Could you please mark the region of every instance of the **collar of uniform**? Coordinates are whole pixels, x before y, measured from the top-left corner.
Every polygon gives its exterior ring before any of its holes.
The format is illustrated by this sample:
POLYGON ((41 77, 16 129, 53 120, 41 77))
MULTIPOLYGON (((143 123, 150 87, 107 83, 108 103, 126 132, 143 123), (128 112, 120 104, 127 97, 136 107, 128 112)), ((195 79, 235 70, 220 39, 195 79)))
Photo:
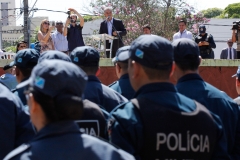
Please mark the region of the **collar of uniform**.
POLYGON ((195 79, 196 80, 202 80, 203 82, 203 79, 199 76, 201 75, 194 73, 190 73, 192 74, 188 74, 183 76, 179 79, 177 83, 180 83, 186 81, 195 79))
POLYGON ((136 93, 134 97, 139 97, 137 96, 141 95, 154 92, 164 91, 173 92, 177 92, 177 90, 174 85, 168 82, 161 82, 157 83, 153 83, 147 84, 141 87, 136 93))
POLYGON ((59 121, 61 122, 56 122, 47 124, 47 125, 38 132, 33 140, 34 141, 41 139, 46 137, 59 135, 67 133, 74 133, 72 132, 79 133, 80 135, 79 128, 74 121, 59 121))
POLYGON ((127 74, 125 74, 121 76, 120 79, 129 79, 129 75, 127 74))
POLYGON ((93 75, 89 75, 88 77, 88 81, 96 81, 100 83, 102 82, 97 78, 97 77, 93 75))

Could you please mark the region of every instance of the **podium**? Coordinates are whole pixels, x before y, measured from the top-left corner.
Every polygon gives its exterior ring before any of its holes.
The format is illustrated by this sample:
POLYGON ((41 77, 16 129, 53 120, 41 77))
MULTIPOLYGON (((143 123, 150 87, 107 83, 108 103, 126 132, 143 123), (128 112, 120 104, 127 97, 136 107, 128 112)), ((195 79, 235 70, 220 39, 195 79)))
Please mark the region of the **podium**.
POLYGON ((119 39, 113 36, 111 36, 107 34, 95 34, 97 35, 92 35, 91 37, 92 41, 92 44, 90 45, 94 46, 94 42, 97 41, 98 43, 97 51, 98 50, 100 52, 104 52, 104 56, 105 58, 107 57, 106 54, 107 51, 110 51, 110 58, 112 58, 112 52, 113 40, 115 39, 119 39), (106 48, 106 40, 112 41, 112 42, 109 49, 106 48))

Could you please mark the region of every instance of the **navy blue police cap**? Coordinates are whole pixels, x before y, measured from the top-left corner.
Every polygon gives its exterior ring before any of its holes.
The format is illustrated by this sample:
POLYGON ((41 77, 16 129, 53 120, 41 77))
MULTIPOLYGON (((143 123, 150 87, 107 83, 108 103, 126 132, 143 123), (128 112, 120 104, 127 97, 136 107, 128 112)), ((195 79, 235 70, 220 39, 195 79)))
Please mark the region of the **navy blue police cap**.
POLYGON ((206 32, 206 28, 205 25, 200 25, 199 28, 199 33, 205 33, 206 32))
POLYGON ((155 69, 164 69, 168 68, 172 66, 173 58, 173 48, 170 42, 166 39, 162 37, 154 35, 142 35, 135 40, 134 40, 131 46, 129 51, 130 57, 133 60, 144 66, 155 69))
POLYGON ((41 63, 43 60, 48 59, 57 59, 66 61, 71 62, 72 62, 69 56, 62 52, 54 50, 49 50, 44 52, 40 55, 40 56, 38 60, 38 63, 41 63))
POLYGON ((15 58, 14 63, 15 66, 22 68, 33 68, 38 62, 39 57, 39 53, 38 53, 33 49, 25 49, 18 51, 15 58))
POLYGON ((187 63, 194 62, 199 63, 200 61, 199 57, 200 55, 200 51, 198 45, 192 40, 186 38, 182 38, 180 39, 174 40, 172 44, 173 45, 174 55, 174 61, 177 63, 187 63))
POLYGON ((4 66, 3 69, 4 71, 13 67, 14 65, 14 61, 12 61, 12 62, 4 66))
POLYGON ((113 63, 118 62, 128 62, 129 56, 129 52, 130 46, 125 46, 120 48, 119 48, 116 53, 116 55, 112 60, 112 62, 115 62, 113 63))
POLYGON ((60 95, 69 95, 81 97, 84 91, 87 80, 87 76, 85 72, 75 65, 71 63, 65 61, 59 60, 44 60, 35 67, 34 68, 29 79, 17 85, 17 88, 21 88, 25 86, 28 86, 33 87, 34 91, 40 92, 53 98, 60 95))
POLYGON ((240 78, 240 66, 239 64, 237 71, 238 72, 231 77, 238 77, 239 80, 240 78))
POLYGON ((73 63, 79 66, 91 67, 92 66, 99 66, 99 62, 100 58, 99 52, 94 48, 90 46, 81 46, 83 47, 78 47, 73 50, 70 55, 70 57, 73 63))

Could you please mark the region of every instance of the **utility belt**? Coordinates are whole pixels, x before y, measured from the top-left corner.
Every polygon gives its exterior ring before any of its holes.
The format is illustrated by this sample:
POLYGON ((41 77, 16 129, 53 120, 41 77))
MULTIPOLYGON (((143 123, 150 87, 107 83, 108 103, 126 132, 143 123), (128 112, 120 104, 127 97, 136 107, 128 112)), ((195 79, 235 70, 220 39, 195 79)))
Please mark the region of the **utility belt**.
POLYGON ((200 54, 210 54, 212 51, 212 49, 202 49, 204 50, 200 50, 200 54))

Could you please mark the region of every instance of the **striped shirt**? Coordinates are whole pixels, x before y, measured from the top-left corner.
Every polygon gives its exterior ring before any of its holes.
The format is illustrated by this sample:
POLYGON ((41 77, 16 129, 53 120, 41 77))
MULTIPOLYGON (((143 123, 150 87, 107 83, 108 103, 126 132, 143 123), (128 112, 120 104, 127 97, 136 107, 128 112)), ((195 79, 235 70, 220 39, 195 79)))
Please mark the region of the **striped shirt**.
POLYGON ((55 50, 62 51, 68 51, 68 42, 66 37, 62 34, 56 30, 51 36, 55 47, 55 50))

